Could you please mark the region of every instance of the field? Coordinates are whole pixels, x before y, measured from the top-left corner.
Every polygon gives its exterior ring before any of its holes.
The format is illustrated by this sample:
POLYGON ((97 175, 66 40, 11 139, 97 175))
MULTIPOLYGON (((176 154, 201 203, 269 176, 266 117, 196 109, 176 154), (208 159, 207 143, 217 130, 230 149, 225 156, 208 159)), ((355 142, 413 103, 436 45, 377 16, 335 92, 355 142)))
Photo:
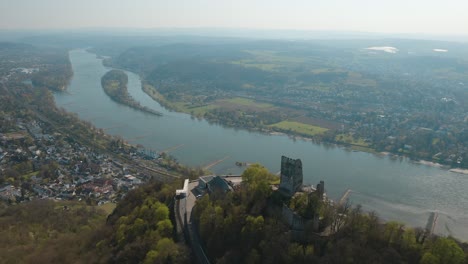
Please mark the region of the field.
POLYGON ((235 98, 219 100, 213 103, 205 105, 199 106, 192 106, 189 104, 182 102, 176 102, 172 103, 176 106, 176 108, 183 112, 191 114, 197 116, 203 116, 207 112, 214 109, 219 108, 229 109, 234 110, 241 110, 245 111, 249 110, 254 111, 264 111, 275 107, 271 104, 265 103, 259 103, 251 99, 238 97, 233 97, 235 98))
POLYGON ((102 205, 97 208, 101 209, 106 212, 106 215, 110 215, 112 213, 116 206, 116 203, 106 203, 102 205))
POLYGON ((265 103, 260 103, 255 101, 251 99, 239 97, 235 97, 233 98, 219 101, 220 105, 229 107, 230 106, 239 106, 248 108, 253 109, 260 109, 258 110, 271 108, 275 107, 271 104, 265 103))
POLYGON ((341 124, 337 122, 327 120, 319 118, 312 117, 308 117, 303 115, 293 119, 291 120, 299 123, 311 125, 329 129, 339 129, 341 126, 341 124))
POLYGON ((117 204, 112 202, 106 203, 100 206, 92 205, 85 206, 85 204, 81 202, 59 201, 54 201, 54 208, 57 210, 67 207, 71 210, 76 210, 80 208, 85 208, 90 211, 93 210, 101 210, 106 213, 104 214, 107 216, 111 214, 115 208, 116 208, 117 204))
POLYGON ((230 63, 235 64, 245 67, 249 67, 256 68, 266 71, 276 71, 280 66, 281 65, 270 63, 256 63, 252 60, 241 60, 237 61, 233 61, 230 63))
POLYGON ((273 72, 282 70, 282 68, 297 64, 298 63, 302 63, 306 60, 300 57, 290 56, 280 54, 279 52, 266 50, 245 50, 243 51, 253 56, 253 58, 244 59, 233 61, 231 61, 232 64, 236 64, 245 67, 257 68, 261 70, 273 72))
POLYGON ((306 135, 313 136, 325 133, 328 129, 322 127, 306 124, 301 123, 293 121, 283 121, 269 126, 285 130, 289 130, 302 134, 306 135))
POLYGON ((354 72, 348 72, 348 77, 346 80, 346 84, 350 85, 354 85, 366 87, 375 87, 377 86, 377 82, 375 80, 371 79, 364 78, 360 73, 354 72))
POLYGON ((254 56, 256 58, 252 61, 259 62, 273 64, 280 64, 297 63, 301 63, 305 61, 304 57, 296 56, 284 55, 279 52, 275 51, 265 50, 243 50, 246 52, 254 56))

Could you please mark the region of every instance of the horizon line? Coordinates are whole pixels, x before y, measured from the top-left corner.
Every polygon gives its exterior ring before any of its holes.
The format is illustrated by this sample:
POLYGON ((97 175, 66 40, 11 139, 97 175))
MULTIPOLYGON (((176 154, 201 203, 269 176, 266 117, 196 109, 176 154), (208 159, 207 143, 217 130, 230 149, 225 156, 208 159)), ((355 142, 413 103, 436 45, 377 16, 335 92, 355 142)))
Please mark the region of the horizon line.
MULTIPOLYGON (((239 34, 243 33, 262 32, 267 34, 282 33, 293 33, 298 34, 302 33, 323 34, 322 36, 315 36, 311 35, 307 36, 270 36, 267 38, 282 39, 288 38, 293 39, 309 39, 334 38, 338 37, 341 39, 366 38, 376 37, 381 38, 412 39, 445 41, 468 42, 468 34, 434 33, 414 32, 410 33, 406 32, 380 32, 364 31, 348 30, 326 29, 265 28, 225 27, 134 27, 116 27, 95 26, 91 27, 48 28, 0 28, 0 33, 53 33, 90 32, 108 31, 108 33, 132 33, 131 31, 135 31, 134 33, 156 33, 160 32, 171 33, 179 33, 179 36, 188 36, 194 34, 201 37, 223 37, 246 38, 251 38, 251 36, 231 35, 228 33, 235 33, 239 34), (199 34, 206 30, 207 35, 199 34), (349 35, 339 37, 339 34, 349 35), (186 31, 194 31, 193 33, 186 31), (323 36, 329 34, 329 36, 323 36)), ((265 38, 265 36, 255 36, 258 38, 265 38)))

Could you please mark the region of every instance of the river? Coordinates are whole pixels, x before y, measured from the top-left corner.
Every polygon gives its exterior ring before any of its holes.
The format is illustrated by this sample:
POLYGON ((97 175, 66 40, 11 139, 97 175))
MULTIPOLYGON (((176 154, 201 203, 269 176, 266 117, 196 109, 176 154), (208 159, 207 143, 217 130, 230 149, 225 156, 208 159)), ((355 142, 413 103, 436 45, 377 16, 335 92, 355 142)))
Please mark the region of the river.
POLYGON ((364 210, 374 210, 384 220, 397 220, 412 226, 425 227, 430 211, 439 211, 439 218, 435 232, 446 235, 450 234, 463 240, 468 240, 468 176, 429 166, 416 164, 404 159, 393 159, 360 152, 350 152, 338 147, 332 147, 301 140, 293 140, 287 136, 277 135, 268 135, 214 125, 202 120, 193 119, 187 114, 172 112, 167 110, 154 101, 141 90, 141 82, 138 75, 127 71, 129 79, 128 88, 131 95, 142 104, 160 112, 164 116, 154 116, 117 103, 108 98, 102 89, 100 79, 108 70, 95 55, 84 50, 72 50, 70 54, 74 75, 67 92, 54 94, 57 105, 77 114, 80 118, 92 122, 96 127, 105 129, 107 133, 121 136, 134 144, 139 144, 158 151, 176 146, 183 145, 170 153, 181 162, 191 166, 204 166, 225 157, 229 158, 210 169, 218 174, 238 173, 239 169, 234 165, 235 161, 261 163, 273 172, 280 170, 280 157, 284 155, 303 160, 304 184, 316 184, 323 179, 328 196, 337 200, 346 189, 352 189, 350 199, 353 204, 361 204, 364 210))

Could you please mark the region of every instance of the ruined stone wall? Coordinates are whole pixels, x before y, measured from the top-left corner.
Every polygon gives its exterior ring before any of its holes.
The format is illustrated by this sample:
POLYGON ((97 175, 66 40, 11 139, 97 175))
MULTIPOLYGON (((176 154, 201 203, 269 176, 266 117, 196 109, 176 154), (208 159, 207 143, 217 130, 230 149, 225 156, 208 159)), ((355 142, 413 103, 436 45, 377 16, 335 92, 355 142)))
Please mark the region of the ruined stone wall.
POLYGON ((299 215, 291 209, 285 205, 283 204, 282 210, 282 214, 283 218, 292 230, 304 230, 305 226, 305 220, 299 215))

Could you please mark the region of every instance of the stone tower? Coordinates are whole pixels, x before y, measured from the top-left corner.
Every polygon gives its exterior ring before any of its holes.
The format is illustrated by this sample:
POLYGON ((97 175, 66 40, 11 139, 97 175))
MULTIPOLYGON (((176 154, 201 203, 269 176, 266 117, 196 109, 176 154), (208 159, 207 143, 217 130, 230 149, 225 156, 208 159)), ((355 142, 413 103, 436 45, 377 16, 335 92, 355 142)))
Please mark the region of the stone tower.
POLYGON ((324 182, 322 179, 318 185, 317 183, 317 188, 316 188, 318 196, 320 200, 323 200, 324 195, 325 191, 324 182))
POLYGON ((281 173, 280 184, 279 189, 285 194, 290 197, 300 190, 302 186, 303 182, 302 163, 300 159, 293 159, 283 156, 281 158, 281 173))

